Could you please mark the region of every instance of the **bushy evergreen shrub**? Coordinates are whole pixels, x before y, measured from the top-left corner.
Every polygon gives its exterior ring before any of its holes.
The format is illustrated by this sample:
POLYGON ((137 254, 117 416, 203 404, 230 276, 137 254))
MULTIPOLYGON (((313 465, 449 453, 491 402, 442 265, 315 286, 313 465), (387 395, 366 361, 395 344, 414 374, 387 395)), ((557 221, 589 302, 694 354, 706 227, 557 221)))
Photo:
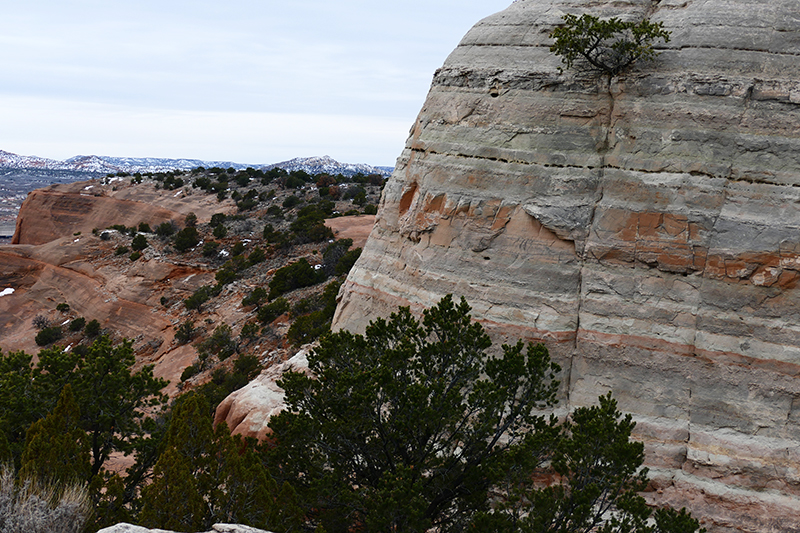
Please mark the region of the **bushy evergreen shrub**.
POLYGON ((270 289, 268 297, 270 301, 281 295, 296 289, 309 286, 314 285, 324 280, 324 273, 315 269, 309 264, 305 258, 301 258, 300 260, 277 270, 269 284, 270 289))
POLYGON ((35 337, 35 341, 38 346, 45 346, 53 343, 62 338, 63 334, 60 326, 49 326, 39 331, 35 337))

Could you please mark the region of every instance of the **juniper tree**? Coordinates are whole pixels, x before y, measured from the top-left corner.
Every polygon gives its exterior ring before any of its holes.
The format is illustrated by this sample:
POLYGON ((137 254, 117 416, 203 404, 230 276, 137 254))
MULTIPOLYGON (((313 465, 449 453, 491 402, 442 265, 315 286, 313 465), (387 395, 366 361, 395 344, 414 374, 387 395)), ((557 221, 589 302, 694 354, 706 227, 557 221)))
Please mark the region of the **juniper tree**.
POLYGON ((591 15, 585 14, 579 17, 572 14, 567 14, 562 17, 564 24, 554 29, 549 35, 556 40, 549 50, 561 57, 564 64, 567 68, 575 67, 583 71, 614 76, 625 71, 638 61, 652 61, 658 56, 653 43, 660 39, 668 43, 670 32, 663 29, 663 22, 653 23, 646 19, 639 22, 623 21, 617 18, 603 20, 591 15))
POLYGON ((551 361, 543 345, 504 345, 500 357, 489 357, 490 340, 479 324, 471 321, 469 305, 462 299, 458 305, 448 295, 418 321, 407 308, 370 324, 364 336, 342 331, 325 336, 309 356, 309 366, 316 378, 293 372, 285 373, 279 384, 286 390, 287 409, 269 422, 276 443, 272 460, 297 489, 311 519, 330 533, 358 528, 362 531, 426 531, 433 527, 440 531, 458 531, 468 523, 474 513, 486 506, 487 492, 497 479, 504 454, 524 438, 526 432, 546 431, 554 424, 538 411, 555 403, 557 365, 551 361))
POLYGON ((63 485, 77 483, 85 483, 89 478, 90 467, 89 440, 87 433, 80 428, 80 410, 68 383, 62 390, 54 410, 45 417, 32 424, 27 431, 19 476, 23 479, 31 479, 37 482, 44 481, 63 485))

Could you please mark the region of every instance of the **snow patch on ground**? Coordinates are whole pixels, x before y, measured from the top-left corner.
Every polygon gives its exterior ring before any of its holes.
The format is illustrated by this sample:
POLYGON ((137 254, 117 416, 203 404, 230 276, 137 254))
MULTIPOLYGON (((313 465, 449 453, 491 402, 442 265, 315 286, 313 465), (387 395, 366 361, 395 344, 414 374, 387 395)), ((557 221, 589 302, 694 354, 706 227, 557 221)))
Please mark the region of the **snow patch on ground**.
POLYGON ((13 294, 15 291, 15 289, 11 288, 7 288, 0 291, 0 297, 13 294))

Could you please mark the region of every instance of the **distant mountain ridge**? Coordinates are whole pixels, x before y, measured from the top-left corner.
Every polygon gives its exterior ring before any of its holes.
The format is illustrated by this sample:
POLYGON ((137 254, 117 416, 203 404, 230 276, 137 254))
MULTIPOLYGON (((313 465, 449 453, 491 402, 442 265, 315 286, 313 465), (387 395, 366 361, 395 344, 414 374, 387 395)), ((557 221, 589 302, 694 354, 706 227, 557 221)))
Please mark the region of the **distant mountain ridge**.
POLYGON ((78 172, 100 174, 123 172, 164 172, 172 170, 189 170, 200 166, 208 168, 215 167, 242 169, 249 167, 264 169, 279 167, 289 170, 303 170, 311 174, 324 172, 349 176, 359 173, 368 174, 376 173, 386 176, 390 175, 393 167, 378 167, 365 164, 341 163, 328 156, 300 158, 273 164, 245 164, 228 161, 210 161, 194 159, 142 158, 117 157, 89 155, 78 155, 63 161, 33 156, 24 156, 0 150, 0 169, 78 172))

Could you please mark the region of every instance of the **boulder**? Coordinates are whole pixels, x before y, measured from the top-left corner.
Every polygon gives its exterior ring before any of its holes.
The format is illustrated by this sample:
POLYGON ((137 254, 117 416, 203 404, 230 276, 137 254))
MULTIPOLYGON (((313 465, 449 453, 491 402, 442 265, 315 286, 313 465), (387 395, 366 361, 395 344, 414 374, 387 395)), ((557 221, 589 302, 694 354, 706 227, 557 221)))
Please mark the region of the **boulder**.
POLYGON ((228 426, 232 434, 238 434, 263 440, 270 434, 268 426, 270 417, 283 410, 285 393, 276 383, 285 371, 291 370, 299 372, 309 373, 307 356, 309 348, 305 347, 295 355, 283 363, 272 366, 265 370, 246 386, 233 392, 222 401, 216 410, 215 415, 214 425, 224 421, 228 426))
POLYGON ((520 0, 472 28, 438 71, 393 174, 384 190, 374 230, 342 289, 333 328, 362 332, 370 320, 406 305, 419 312, 449 293, 465 297, 496 343, 523 339, 544 342, 562 367, 561 410, 588 405, 609 389, 637 422, 636 437, 644 441, 653 484, 647 496, 653 503, 688 507, 710 531, 799 531, 800 527, 800 295, 800 27, 796 0, 597 0, 520 0), (671 33, 670 43, 658 43, 660 58, 610 80, 559 71, 560 59, 549 52, 550 33, 565 13, 661 22, 671 33))
MULTIPOLYGON (((171 531, 159 529, 149 529, 139 526, 125 523, 121 523, 116 525, 99 530, 98 533, 175 533, 171 531)), ((228 524, 215 524, 208 533, 270 533, 270 532, 244 525, 228 524)))

